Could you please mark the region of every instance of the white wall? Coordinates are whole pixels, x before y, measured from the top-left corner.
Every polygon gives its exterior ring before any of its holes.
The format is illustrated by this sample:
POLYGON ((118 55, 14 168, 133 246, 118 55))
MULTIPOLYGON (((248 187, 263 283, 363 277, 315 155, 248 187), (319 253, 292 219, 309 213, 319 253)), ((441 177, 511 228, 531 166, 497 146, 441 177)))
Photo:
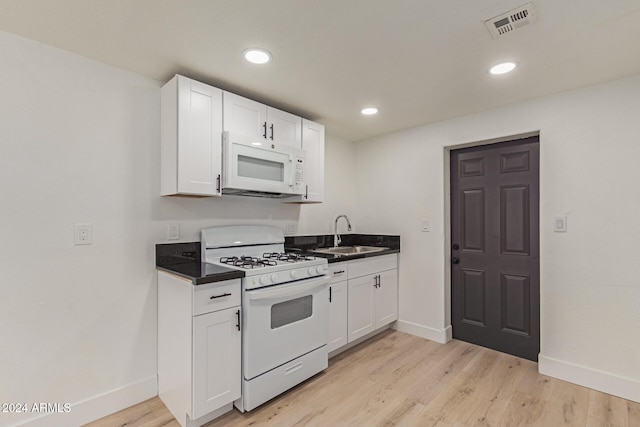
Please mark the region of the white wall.
POLYGON ((51 415, 32 423, 41 413, 12 414, 0 413, 0 427, 24 422, 31 426, 80 425, 156 394, 156 312, 155 243, 166 243, 166 224, 178 222, 181 227, 181 241, 198 241, 201 227, 239 223, 266 223, 283 227, 292 221, 298 224, 299 234, 325 233, 329 228, 329 217, 353 209, 353 186, 344 186, 341 181, 352 182, 353 144, 327 136, 327 202, 321 205, 304 206, 283 204, 276 200, 235 197, 200 199, 159 196, 159 119, 160 83, 0 31, 0 182, 0 266, 0 402, 51 403, 72 403, 71 413, 51 415), (73 246, 73 224, 81 222, 93 223, 93 245, 73 246))
POLYGON ((640 402, 640 281, 634 273, 639 253, 634 243, 640 238, 640 198, 637 185, 640 180, 640 80, 639 76, 435 124, 410 129, 356 143, 357 174, 356 195, 356 220, 364 231, 384 231, 401 234, 400 281, 400 329, 441 341, 446 339, 450 323, 449 300, 446 205, 446 147, 454 146, 539 131, 541 152, 541 340, 540 371, 640 402), (568 233, 553 233, 553 215, 568 215, 568 233), (418 227, 420 218, 430 219, 431 231, 423 234, 418 227))

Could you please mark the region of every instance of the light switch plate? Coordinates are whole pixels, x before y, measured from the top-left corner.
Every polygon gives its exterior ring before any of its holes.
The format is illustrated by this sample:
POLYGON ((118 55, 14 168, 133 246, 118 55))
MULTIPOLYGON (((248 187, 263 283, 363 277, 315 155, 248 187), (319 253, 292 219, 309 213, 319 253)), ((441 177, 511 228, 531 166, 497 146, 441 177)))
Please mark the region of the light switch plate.
POLYGON ((420 224, 421 222, 421 231, 424 232, 429 232, 430 230, 430 224, 428 219, 426 219, 422 218, 420 224))
POLYGON ((565 216, 555 216, 554 219, 554 232, 567 232, 567 217, 565 216))

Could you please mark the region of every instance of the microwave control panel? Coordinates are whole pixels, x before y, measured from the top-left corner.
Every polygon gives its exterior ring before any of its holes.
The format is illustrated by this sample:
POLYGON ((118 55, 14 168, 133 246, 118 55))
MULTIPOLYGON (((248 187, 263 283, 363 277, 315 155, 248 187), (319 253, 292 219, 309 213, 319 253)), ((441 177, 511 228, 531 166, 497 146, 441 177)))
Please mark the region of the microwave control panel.
POLYGON ((294 181, 294 185, 296 186, 300 186, 304 185, 304 159, 299 157, 295 157, 294 181))

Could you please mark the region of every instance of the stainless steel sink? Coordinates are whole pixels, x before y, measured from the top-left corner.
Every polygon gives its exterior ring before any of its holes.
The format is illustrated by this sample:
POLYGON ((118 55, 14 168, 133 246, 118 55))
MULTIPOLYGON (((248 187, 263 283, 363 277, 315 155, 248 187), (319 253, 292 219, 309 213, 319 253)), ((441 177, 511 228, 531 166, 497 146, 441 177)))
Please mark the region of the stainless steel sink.
POLYGON ((383 251, 389 249, 386 247, 360 246, 339 246, 341 247, 319 248, 311 251, 311 252, 327 254, 340 255, 352 255, 383 251))

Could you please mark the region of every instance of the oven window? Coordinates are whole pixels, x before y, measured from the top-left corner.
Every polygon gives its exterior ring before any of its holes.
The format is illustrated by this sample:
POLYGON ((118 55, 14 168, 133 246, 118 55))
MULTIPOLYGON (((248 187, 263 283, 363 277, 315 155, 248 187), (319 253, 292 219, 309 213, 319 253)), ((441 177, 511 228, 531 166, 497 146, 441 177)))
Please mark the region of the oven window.
POLYGON ((284 182, 284 165, 283 163, 242 155, 238 155, 238 175, 242 177, 281 182, 284 182))
POLYGON ((276 329, 289 324, 311 317, 312 313, 312 295, 308 295, 302 297, 276 304, 271 306, 271 329, 276 329))

